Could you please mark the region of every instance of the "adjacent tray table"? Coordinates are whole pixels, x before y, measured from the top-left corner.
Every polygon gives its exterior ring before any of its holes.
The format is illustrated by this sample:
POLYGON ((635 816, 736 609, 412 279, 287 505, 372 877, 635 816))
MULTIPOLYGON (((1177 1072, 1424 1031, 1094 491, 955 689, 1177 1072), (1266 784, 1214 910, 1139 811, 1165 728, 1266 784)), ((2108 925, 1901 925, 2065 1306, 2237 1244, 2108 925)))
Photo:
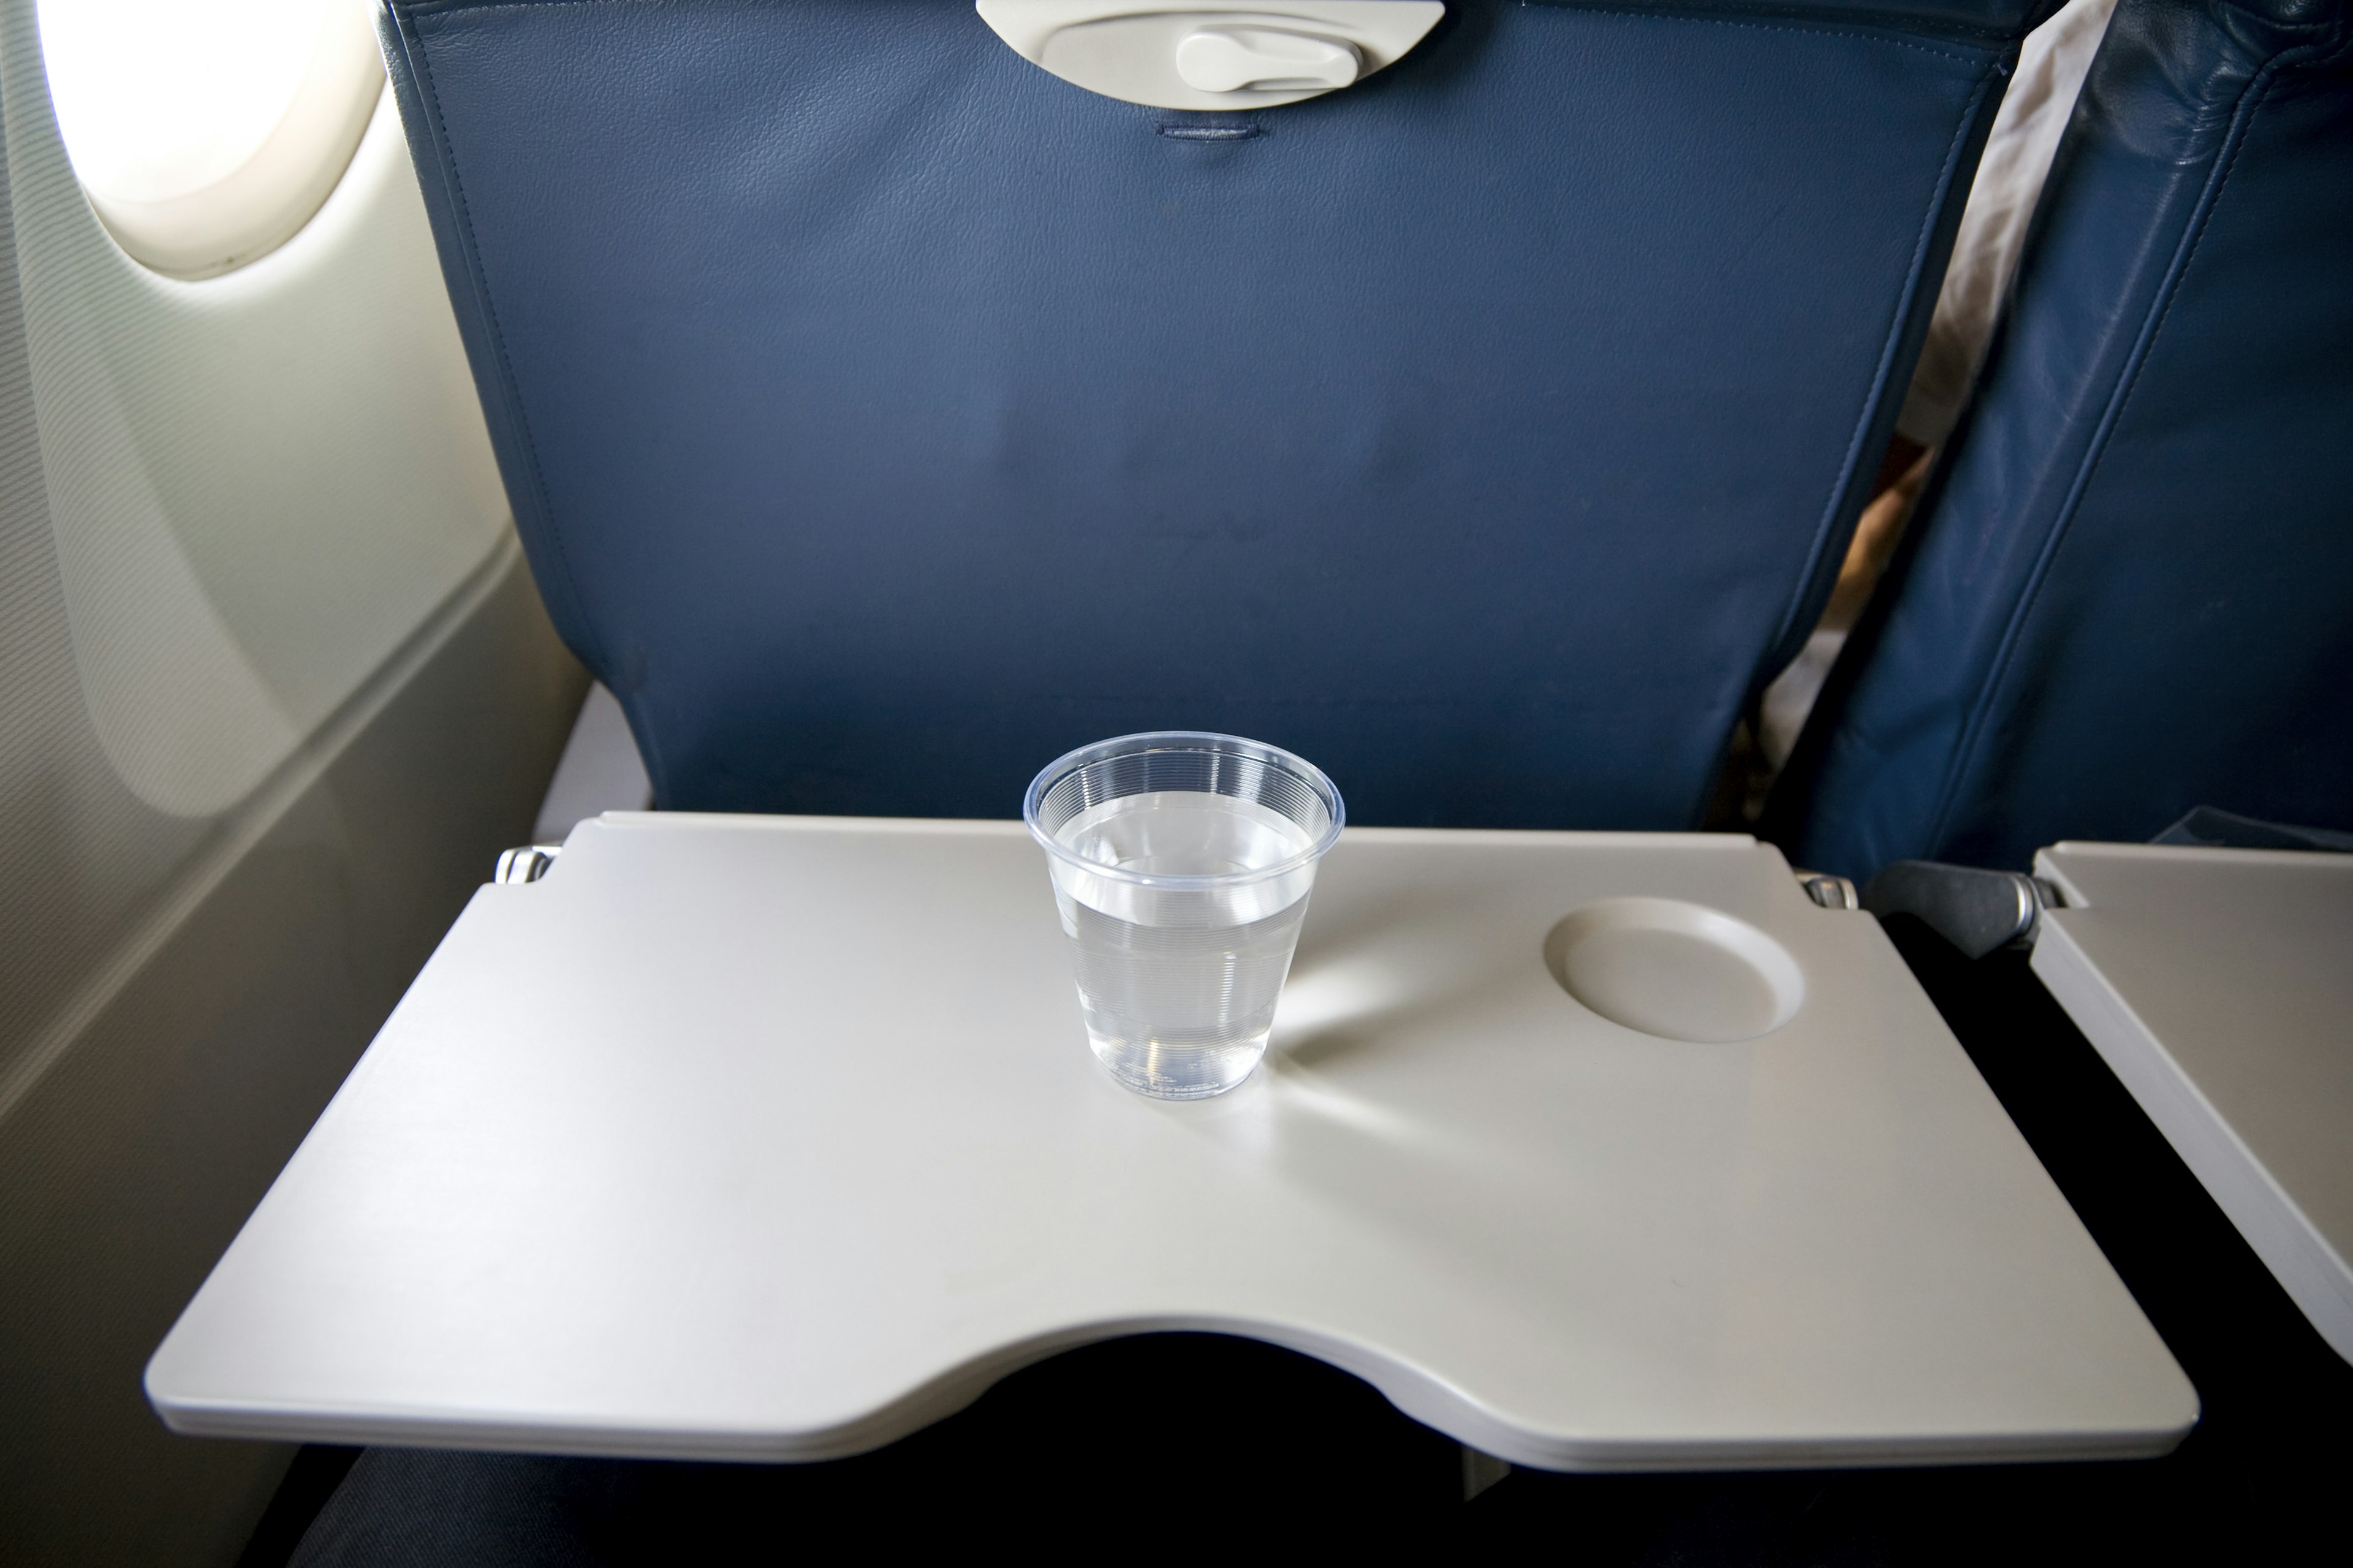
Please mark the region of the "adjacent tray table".
POLYGON ((2328 1343, 2349 1362, 2353 1355, 2353 854, 2063 842, 2039 853, 2036 870, 2059 889, 2065 906, 2044 911, 2032 967, 2328 1343))
POLYGON ((1297 1348, 1363 1375, 1414 1416, 1504 1459, 1554 1468, 1773 1467, 2145 1455, 2168 1450, 2197 1418, 2197 1395, 1869 916, 1810 903, 1776 851, 1738 837, 1351 830, 1324 863, 1268 1063, 1243 1089, 1208 1102, 1155 1103, 1115 1087, 1087 1052, 1042 858, 1017 824, 616 815, 581 826, 545 879, 482 889, 157 1353, 146 1386, 165 1422, 184 1433, 673 1457, 815 1459, 877 1447, 957 1408, 1014 1367, 1092 1339, 1159 1329, 1225 1330, 1297 1348), (1732 1033, 1750 1003, 1788 1020, 1747 1040, 1671 1039, 1610 1021, 1564 989, 1566 938, 1599 931, 1604 1007, 1732 1033), (1741 963, 1766 987, 1742 1002, 1741 963))

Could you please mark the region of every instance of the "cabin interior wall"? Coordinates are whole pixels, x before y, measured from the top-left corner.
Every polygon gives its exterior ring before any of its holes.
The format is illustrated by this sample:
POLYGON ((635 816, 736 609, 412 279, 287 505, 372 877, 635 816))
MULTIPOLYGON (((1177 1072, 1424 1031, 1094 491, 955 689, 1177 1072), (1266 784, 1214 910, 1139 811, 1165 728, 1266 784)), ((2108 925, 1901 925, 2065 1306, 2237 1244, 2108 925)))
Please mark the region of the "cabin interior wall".
POLYGON ((396 119, 383 106, 341 184, 302 234, 249 268, 196 284, 151 275, 112 246, 83 199, 49 112, 31 0, 0 0, 0 1560, 12 1563, 231 1564, 290 1457, 285 1447, 173 1437, 145 1405, 142 1365, 502 847, 524 841, 587 681, 548 624, 516 547, 396 119))
POLYGON ((36 1086, 0 1121, 0 1499, 6 1558, 13 1563, 232 1564, 290 1457, 290 1448, 172 1436, 147 1408, 139 1380, 143 1364, 505 845, 524 841, 586 679, 555 639, 517 554, 510 552, 383 700, 216 871, 205 890, 166 921, 36 1086))

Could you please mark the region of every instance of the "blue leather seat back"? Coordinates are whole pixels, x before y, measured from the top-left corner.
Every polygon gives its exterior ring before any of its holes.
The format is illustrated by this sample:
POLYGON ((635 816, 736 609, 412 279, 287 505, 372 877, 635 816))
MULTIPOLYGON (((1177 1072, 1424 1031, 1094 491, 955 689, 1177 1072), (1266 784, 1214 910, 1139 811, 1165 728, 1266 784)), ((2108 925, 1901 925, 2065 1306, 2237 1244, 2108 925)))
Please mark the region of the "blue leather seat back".
POLYGON ((1223 729, 1293 747, 1330 771, 1361 822, 1668 827, 1696 820, 1741 703, 1808 631, 1893 418, 2015 37, 2049 0, 1631 8, 1466 1, 1407 59, 1349 91, 1254 114, 1165 112, 1092 95, 1023 61, 960 0, 392 0, 386 48, 526 547, 558 628, 625 703, 665 807, 1007 816, 1033 770, 1072 744, 1150 727, 1223 729))
POLYGON ((2142 841, 2201 803, 2278 821, 2353 828, 2353 26, 2345 0, 2122 0, 2060 150, 1985 376, 1890 574, 1801 741, 1787 820, 1778 794, 1767 822, 1802 863, 1862 877, 1894 858, 1928 858, 2023 869, 2036 848, 2063 837, 2142 841))

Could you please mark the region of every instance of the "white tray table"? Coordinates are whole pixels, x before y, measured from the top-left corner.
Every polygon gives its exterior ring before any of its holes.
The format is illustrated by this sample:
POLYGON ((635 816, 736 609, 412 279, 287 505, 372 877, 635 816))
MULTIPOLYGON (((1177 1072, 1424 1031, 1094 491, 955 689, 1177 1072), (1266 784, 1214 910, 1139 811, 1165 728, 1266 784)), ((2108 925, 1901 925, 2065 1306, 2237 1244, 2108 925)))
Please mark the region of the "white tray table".
POLYGON ((1106 1335, 1219 1329, 1298 1348, 1367 1378, 1406 1412, 1491 1455, 1562 1470, 1810 1466, 2150 1455, 2169 1449, 2197 1418, 2197 1395, 1870 917, 1810 902, 1776 851, 1740 837, 1350 830, 1324 863, 1267 1066, 1228 1097, 1172 1105, 1114 1086, 1087 1052, 1042 858, 1018 824, 614 815, 581 826, 543 880, 482 889, 153 1360, 146 1385, 164 1421, 182 1433, 660 1457, 813 1460, 877 1447, 953 1411, 1018 1365, 1106 1335), (1612 1010, 1726 1033, 1743 1003, 1701 973, 1722 956, 1614 925, 1626 899, 1680 900, 1731 919, 1787 956, 1794 1015, 1755 1039, 1702 1042, 1639 1032, 1572 999, 1547 964, 1547 936, 1575 911, 1620 946, 1602 970, 1612 1010))
POLYGON ((2349 1362, 2353 1355, 2353 854, 2062 842, 2038 854, 2037 871, 2058 888, 2065 906, 2043 911, 2031 966, 2329 1344, 2349 1362))

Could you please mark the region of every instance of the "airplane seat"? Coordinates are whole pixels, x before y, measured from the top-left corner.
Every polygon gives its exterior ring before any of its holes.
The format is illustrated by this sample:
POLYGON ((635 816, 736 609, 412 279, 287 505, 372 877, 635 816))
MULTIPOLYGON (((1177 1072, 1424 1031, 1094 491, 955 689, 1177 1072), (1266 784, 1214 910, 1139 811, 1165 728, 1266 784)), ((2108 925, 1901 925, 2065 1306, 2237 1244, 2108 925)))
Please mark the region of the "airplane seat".
POLYGON ((1799 863, 1862 879, 1892 860, 1921 858, 2019 870, 2060 837, 2145 841, 2199 805, 2341 831, 2353 822, 2353 19, 2344 0, 2121 0, 2063 142, 1984 375, 1876 596, 1819 701, 1764 824, 1799 863))
POLYGON ((1254 734, 1325 766, 1362 823, 1678 829, 1699 823, 1739 712, 1812 627, 1901 402, 1973 168, 2017 44, 2052 0, 1700 0, 1668 7, 1460 0, 1410 54, 1348 88, 1280 107, 1160 109, 1088 90, 1029 63, 964 0, 612 1, 390 0, 380 30, 523 541, 555 624, 625 707, 663 808, 1006 816, 1045 760, 1105 734, 1185 726, 1254 734))

